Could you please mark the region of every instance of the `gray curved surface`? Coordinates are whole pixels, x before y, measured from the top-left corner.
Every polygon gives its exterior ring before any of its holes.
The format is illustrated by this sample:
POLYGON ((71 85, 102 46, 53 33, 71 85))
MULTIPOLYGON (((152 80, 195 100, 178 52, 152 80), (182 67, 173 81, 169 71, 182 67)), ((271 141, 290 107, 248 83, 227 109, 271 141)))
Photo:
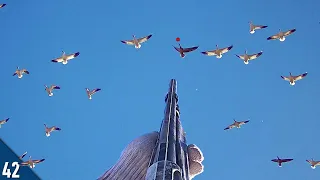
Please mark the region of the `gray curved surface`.
MULTIPOLYGON (((128 146, 124 149, 115 165, 105 172, 98 180, 145 180, 145 178, 152 152, 156 144, 158 138, 159 132, 153 132, 141 136, 135 139, 127 145, 128 146)), ((203 172, 203 167, 202 162, 204 158, 200 149, 196 146, 192 144, 188 146, 189 159, 190 165, 189 164, 190 170, 190 177, 194 177, 199 174, 203 172)))

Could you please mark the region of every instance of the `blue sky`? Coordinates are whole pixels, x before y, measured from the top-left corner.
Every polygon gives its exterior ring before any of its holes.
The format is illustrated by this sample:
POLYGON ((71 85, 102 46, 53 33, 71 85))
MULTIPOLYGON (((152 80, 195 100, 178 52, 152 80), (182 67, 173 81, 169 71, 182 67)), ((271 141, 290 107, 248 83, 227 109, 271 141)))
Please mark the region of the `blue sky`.
POLYGON ((319 105, 320 77, 318 52, 319 28, 319 2, 307 0, 302 3, 298 1, 242 1, 146 1, 97 0, 90 3, 86 1, 59 0, 51 1, 12 1, 2 0, 8 5, 0 10, 1 30, 2 37, 0 42, 2 67, 0 78, 3 84, 0 90, 2 106, 0 118, 12 118, 0 131, 0 136, 16 153, 20 154, 26 151, 34 158, 46 158, 45 162, 34 169, 44 180, 71 179, 95 179, 116 162, 121 152, 130 141, 143 134, 160 129, 164 106, 164 98, 171 78, 177 79, 181 119, 189 143, 194 143, 202 149, 205 157, 204 164, 206 170, 195 179, 206 180, 216 178, 223 180, 235 179, 257 179, 264 180, 284 178, 293 180, 316 179, 320 177, 318 170, 312 170, 305 160, 309 158, 320 159, 317 132, 319 125, 319 105), (221 59, 201 55, 201 51, 215 49, 216 44, 222 47, 234 44, 234 48, 221 59), (119 41, 131 38, 133 34, 139 37, 150 34, 154 36, 138 50, 119 41), (199 45, 199 49, 182 59, 173 48, 177 36, 181 37, 181 44, 185 47, 199 45), (79 51, 81 55, 66 65, 50 63, 50 60, 60 56, 62 50, 71 53, 79 51), (286 30, 296 27, 297 31, 283 42, 265 40, 269 36, 277 33, 279 28, 286 30), (264 54, 258 59, 246 65, 233 54, 243 54, 246 48, 250 54, 263 50, 264 54), (298 74, 308 71, 309 75, 292 87, 285 81, 279 75, 298 74), (223 130, 234 119, 240 120, 251 119, 251 121, 240 129, 223 130), (49 139, 45 136, 43 123, 62 127, 62 132, 54 132, 49 139), (293 162, 286 164, 281 168, 269 161, 277 156, 288 158, 295 158, 293 162), (49 98, 44 90, 44 84, 56 84, 62 88, 49 98), (248 23, 251 19, 255 23, 270 26, 251 35, 248 23), (30 73, 21 79, 12 76, 16 66, 29 69, 30 73), (99 93, 95 94, 92 101, 88 100, 85 91, 85 87, 102 89, 99 93))

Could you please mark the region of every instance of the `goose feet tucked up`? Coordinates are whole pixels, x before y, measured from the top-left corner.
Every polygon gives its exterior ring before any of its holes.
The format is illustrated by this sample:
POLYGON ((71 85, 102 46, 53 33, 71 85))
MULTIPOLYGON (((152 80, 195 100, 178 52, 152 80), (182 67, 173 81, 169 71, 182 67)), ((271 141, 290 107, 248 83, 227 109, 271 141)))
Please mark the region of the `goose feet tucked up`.
POLYGON ((136 47, 134 48, 139 49, 141 46, 141 44, 139 44, 134 46, 136 47))
POLYGON ((281 42, 285 41, 285 37, 283 37, 279 39, 281 42))

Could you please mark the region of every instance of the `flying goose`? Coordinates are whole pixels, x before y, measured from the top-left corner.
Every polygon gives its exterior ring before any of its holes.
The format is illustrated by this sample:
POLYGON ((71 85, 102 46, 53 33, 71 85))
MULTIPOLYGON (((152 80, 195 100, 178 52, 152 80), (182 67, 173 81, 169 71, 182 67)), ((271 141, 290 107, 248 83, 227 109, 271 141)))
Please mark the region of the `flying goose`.
POLYGON ((250 28, 250 33, 253 34, 255 33, 255 30, 263 29, 268 27, 269 26, 261 25, 254 25, 252 22, 252 21, 249 22, 250 28))
POLYGON ((89 88, 85 88, 86 90, 87 95, 90 100, 92 99, 92 95, 101 90, 100 88, 97 88, 90 91, 90 89, 89 88))
POLYGON ((27 152, 24 153, 18 158, 22 160, 25 156, 26 156, 27 152))
POLYGON ((152 37, 152 34, 149 35, 141 38, 137 38, 135 37, 137 36, 133 35, 132 34, 133 38, 132 40, 121 40, 122 43, 129 45, 134 45, 136 49, 139 49, 140 48, 142 43, 146 42, 148 40, 152 37))
POLYGON ((277 155, 277 159, 273 159, 270 161, 277 162, 279 167, 282 167, 282 163, 289 162, 293 160, 294 159, 280 159, 277 155))
POLYGON ((295 76, 292 75, 290 71, 289 74, 291 75, 287 76, 281 76, 281 78, 285 80, 290 82, 290 85, 293 85, 291 86, 295 85, 295 81, 301 80, 302 79, 307 76, 308 73, 306 72, 302 74, 295 76))
POLYGON ((0 121, 0 127, 1 129, 1 125, 5 124, 6 123, 7 123, 10 118, 5 119, 0 121))
POLYGON ((17 75, 20 80, 22 78, 24 73, 26 74, 30 74, 28 70, 24 69, 19 69, 19 68, 18 66, 14 74, 13 75, 13 76, 17 75))
POLYGON ((7 5, 5 4, 0 4, 0 8, 2 8, 7 5))
POLYGON ((233 48, 233 45, 219 49, 217 44, 216 46, 216 50, 201 52, 201 53, 206 55, 209 56, 216 56, 216 58, 220 59, 224 53, 227 53, 229 51, 233 48))
POLYGON ((31 168, 35 168, 35 165, 44 161, 45 159, 36 160, 32 160, 31 157, 32 156, 29 156, 29 160, 27 161, 25 161, 21 163, 19 163, 21 167, 22 166, 29 166, 31 168))
POLYGON ((263 54, 263 51, 261 51, 258 53, 253 54, 249 55, 247 54, 247 50, 245 50, 245 54, 243 55, 237 55, 236 53, 236 56, 244 61, 244 65, 245 63, 246 65, 250 63, 249 62, 250 60, 254 60, 256 59, 263 54))
POLYGON ((49 88, 47 85, 43 85, 45 86, 45 89, 48 94, 48 96, 51 96, 49 97, 53 96, 53 92, 51 92, 55 89, 60 89, 60 87, 55 85, 51 85, 49 88))
POLYGON ((306 160, 310 165, 311 163, 311 168, 314 169, 316 168, 316 166, 320 165, 320 161, 317 161, 313 160, 313 158, 310 160, 306 160))
POLYGON ((71 54, 66 54, 63 50, 62 52, 62 56, 57 58, 53 60, 50 61, 52 62, 59 63, 63 62, 61 63, 65 65, 68 64, 68 61, 73 59, 77 57, 78 55, 79 57, 80 52, 78 52, 71 54))
POLYGON ((273 40, 278 39, 282 42, 285 41, 286 38, 285 37, 290 35, 296 31, 296 29, 292 29, 287 31, 281 31, 281 29, 279 29, 279 33, 271 36, 266 39, 269 40, 273 40))
POLYGON ((44 124, 45 128, 46 136, 49 137, 51 132, 56 131, 60 131, 61 129, 60 128, 55 126, 49 127, 48 128, 46 124, 44 124))
POLYGON ((179 48, 178 48, 174 46, 173 47, 180 53, 180 57, 183 58, 185 57, 185 53, 191 52, 197 49, 199 46, 196 46, 188 48, 182 48, 179 42, 179 48))
POLYGON ((243 125, 249 122, 249 120, 243 121, 239 121, 239 122, 234 119, 233 118, 234 121, 235 122, 224 129, 225 130, 231 129, 236 127, 237 128, 241 128, 241 125, 243 125))

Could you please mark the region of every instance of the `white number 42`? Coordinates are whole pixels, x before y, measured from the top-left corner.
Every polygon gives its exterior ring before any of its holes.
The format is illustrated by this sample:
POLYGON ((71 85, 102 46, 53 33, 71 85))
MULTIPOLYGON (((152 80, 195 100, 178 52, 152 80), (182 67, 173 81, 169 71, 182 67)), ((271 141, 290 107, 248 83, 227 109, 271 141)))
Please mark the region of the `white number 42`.
POLYGON ((12 167, 15 167, 15 169, 11 175, 11 172, 9 168, 8 170, 8 166, 9 162, 5 162, 2 173, 3 176, 7 176, 7 178, 20 178, 20 175, 17 175, 17 173, 19 170, 20 166, 18 162, 14 162, 12 163, 12 167))

